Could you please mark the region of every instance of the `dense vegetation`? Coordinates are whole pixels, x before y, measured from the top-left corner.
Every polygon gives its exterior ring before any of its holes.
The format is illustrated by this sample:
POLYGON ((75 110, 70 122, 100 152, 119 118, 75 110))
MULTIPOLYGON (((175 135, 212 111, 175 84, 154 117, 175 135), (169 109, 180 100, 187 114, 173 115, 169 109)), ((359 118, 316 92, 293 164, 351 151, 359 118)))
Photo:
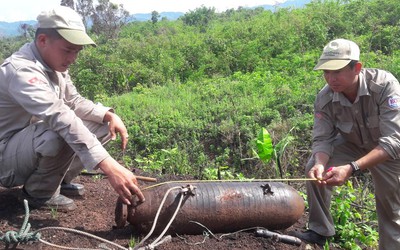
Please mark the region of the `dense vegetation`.
MULTIPOLYGON (((241 8, 218 13, 212 8, 202 7, 187 13, 177 21, 158 20, 156 13, 150 22, 131 22, 122 28, 117 39, 111 39, 101 35, 93 35, 99 46, 95 48, 86 48, 75 65, 71 68, 71 74, 82 94, 94 100, 113 107, 126 123, 131 137, 129 148, 125 154, 113 152, 128 165, 161 174, 191 174, 199 178, 241 178, 302 177, 305 163, 310 152, 314 97, 324 83, 321 73, 312 70, 324 45, 333 38, 348 38, 359 44, 362 52, 361 59, 365 67, 376 67, 385 69, 400 77, 400 7, 396 0, 316 0, 299 9, 278 8, 274 11, 241 8), (274 156, 269 163, 258 159, 255 140, 262 127, 270 133, 274 147, 274 156), (274 171, 279 167, 281 172, 274 171)), ((377 243, 376 222, 372 192, 366 175, 361 181, 355 179, 346 186, 337 189, 337 199, 333 201, 334 215, 338 231, 335 242, 348 249, 370 246, 374 247, 377 243)), ((0 41, 0 55, 4 58, 24 41, 9 39, 0 41)))
POLYGON ((274 11, 239 9, 219 13, 204 7, 188 13, 178 21, 132 22, 121 31, 119 39, 103 41, 99 36, 100 47, 85 50, 77 63, 71 70, 77 84, 83 93, 91 98, 108 103, 123 111, 133 138, 128 157, 145 160, 150 166, 165 158, 180 170, 169 169, 175 173, 195 173, 200 176, 205 167, 230 166, 233 172, 249 172, 260 177, 268 176, 268 167, 260 165, 259 161, 242 159, 253 159, 252 142, 261 127, 265 127, 272 133, 275 143, 289 135, 295 136, 281 162, 288 174, 302 175, 302 168, 310 146, 310 134, 312 123, 312 107, 315 95, 324 83, 320 73, 312 70, 324 44, 331 39, 341 37, 354 40, 361 46, 364 66, 385 68, 396 75, 400 75, 398 60, 399 46, 399 7, 392 1, 315 1, 300 9, 278 9, 274 11), (124 94, 115 98, 107 97, 124 94), (174 148, 174 156, 169 155, 174 148))

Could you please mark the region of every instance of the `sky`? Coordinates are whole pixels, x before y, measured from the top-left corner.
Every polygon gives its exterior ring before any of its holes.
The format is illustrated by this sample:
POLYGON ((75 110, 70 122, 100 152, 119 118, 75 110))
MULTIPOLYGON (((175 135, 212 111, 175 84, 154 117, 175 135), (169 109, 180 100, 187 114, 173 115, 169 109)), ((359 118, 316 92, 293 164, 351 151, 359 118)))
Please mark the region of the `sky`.
MULTIPOLYGON (((207 7, 214 7, 219 12, 232 8, 237 9, 239 6, 244 7, 251 7, 261 5, 272 5, 281 3, 287 0, 110 0, 112 3, 123 4, 124 8, 132 14, 143 13, 150 13, 155 10, 160 13, 163 12, 181 12, 185 13, 191 10, 194 10, 203 5, 207 7)), ((10 22, 19 21, 36 20, 37 15, 43 10, 50 9, 61 4, 61 0, 0 0, 0 21, 10 22)))

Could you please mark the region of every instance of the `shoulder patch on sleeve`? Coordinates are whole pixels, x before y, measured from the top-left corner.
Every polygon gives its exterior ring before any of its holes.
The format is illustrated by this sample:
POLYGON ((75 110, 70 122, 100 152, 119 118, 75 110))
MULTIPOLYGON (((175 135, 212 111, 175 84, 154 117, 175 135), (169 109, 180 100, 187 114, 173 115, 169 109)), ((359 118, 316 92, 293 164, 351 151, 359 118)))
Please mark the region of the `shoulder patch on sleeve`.
POLYGON ((47 83, 37 77, 34 77, 32 78, 27 81, 29 85, 30 84, 32 85, 39 84, 45 84, 47 83))
POLYGON ((321 112, 316 112, 314 115, 315 119, 319 120, 323 118, 323 116, 321 112))
POLYGON ((395 109, 400 109, 400 96, 392 96, 388 98, 388 104, 390 108, 395 109))

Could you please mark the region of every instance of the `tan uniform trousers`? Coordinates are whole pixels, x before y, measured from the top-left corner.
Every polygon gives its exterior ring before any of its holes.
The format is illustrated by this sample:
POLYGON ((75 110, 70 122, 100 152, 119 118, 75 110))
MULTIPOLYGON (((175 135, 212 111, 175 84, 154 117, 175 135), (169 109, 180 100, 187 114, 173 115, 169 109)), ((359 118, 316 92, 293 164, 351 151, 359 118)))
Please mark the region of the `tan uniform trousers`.
MULTIPOLYGON (((68 183, 80 173, 84 167, 69 145, 55 132, 50 129, 46 123, 37 121, 11 137, 0 142, 0 185, 7 187, 11 187, 23 185, 27 193, 32 196, 38 198, 49 198, 55 195, 59 194, 59 188, 62 181, 68 183)), ((109 133, 108 124, 100 124, 89 121, 82 121, 85 125, 100 141, 106 143, 109 139, 109 133)))
MULTIPOLYGON (((389 160, 370 169, 375 189, 376 211, 377 209, 379 232, 379 250, 396 250, 400 249, 400 160, 389 160)), ((335 230, 332 217, 330 213, 330 208, 332 187, 324 187, 316 185, 314 182, 307 182, 307 189, 309 208, 309 229, 325 236, 334 236, 335 230)), ((360 158, 368 153, 372 148, 368 149, 364 149, 351 143, 347 143, 340 139, 335 142, 334 152, 332 157, 326 167, 343 165, 360 158)), ((314 164, 313 158, 311 158, 306 167, 306 174, 314 164)))

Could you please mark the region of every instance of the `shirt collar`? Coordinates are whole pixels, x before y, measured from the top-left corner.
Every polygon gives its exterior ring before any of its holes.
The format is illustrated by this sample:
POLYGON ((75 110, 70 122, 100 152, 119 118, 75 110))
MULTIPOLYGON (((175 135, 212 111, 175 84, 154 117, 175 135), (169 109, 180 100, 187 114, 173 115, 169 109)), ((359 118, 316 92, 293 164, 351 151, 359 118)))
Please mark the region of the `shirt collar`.
POLYGON ((36 63, 42 70, 50 72, 53 72, 53 70, 45 63, 40 54, 36 46, 35 42, 31 42, 30 47, 36 60, 36 63))

